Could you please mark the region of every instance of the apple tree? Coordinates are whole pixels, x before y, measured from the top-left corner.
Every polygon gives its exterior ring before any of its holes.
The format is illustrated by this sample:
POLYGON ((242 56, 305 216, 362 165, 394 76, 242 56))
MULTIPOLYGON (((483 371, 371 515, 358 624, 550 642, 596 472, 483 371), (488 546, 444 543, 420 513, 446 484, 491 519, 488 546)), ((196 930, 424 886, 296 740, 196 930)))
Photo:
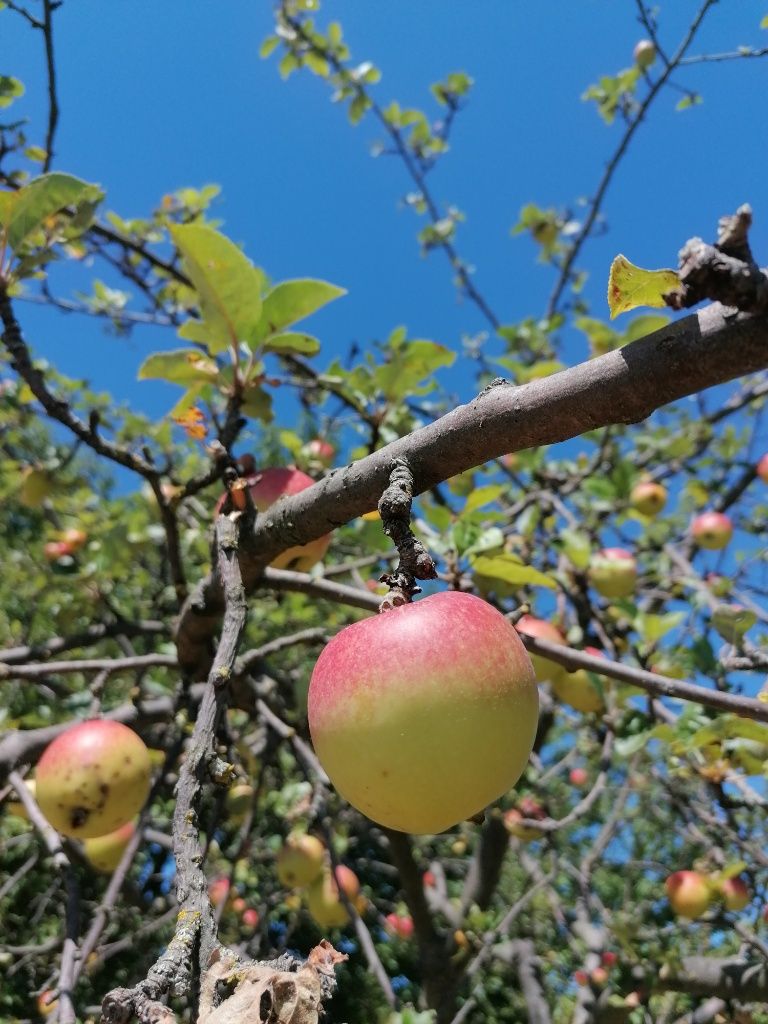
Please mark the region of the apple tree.
POLYGON ((768 1021, 768 721, 766 600, 768 280, 750 246, 751 206, 725 209, 709 240, 680 238, 680 254, 658 252, 657 271, 590 256, 628 151, 656 112, 700 103, 690 70, 703 63, 737 70, 762 58, 759 17, 745 14, 741 29, 756 39, 716 52, 696 49, 702 27, 723 14, 712 0, 692 5, 681 33, 643 0, 633 6, 638 42, 622 70, 603 73, 581 96, 611 128, 591 197, 570 210, 524 202, 516 225, 552 279, 548 301, 513 320, 489 298, 462 249, 462 214, 434 185, 473 91, 470 73, 453 71, 433 85, 426 110, 382 99, 378 66, 354 53, 329 0, 280 0, 260 54, 286 79, 308 75, 403 173, 423 255, 443 262, 476 321, 476 336, 426 341, 396 326, 385 340, 344 353, 310 332, 314 312, 343 299, 345 283, 304 276, 274 281, 233 225, 219 223, 213 185, 168 192, 141 218, 111 210, 108 186, 74 175, 56 159, 60 115, 56 21, 62 3, 6 0, 0 24, 20 24, 40 39, 49 109, 39 125, 22 117, 24 87, 9 66, 0 77, 0 473, 3 570, 0 580, 0 1020, 310 1024, 318 1020, 400 1024, 768 1021), (152 325, 167 342, 135 359, 137 379, 168 382, 169 413, 157 419, 126 405, 40 356, 25 323, 34 302, 62 318, 102 318, 108 343, 152 325), (607 281, 609 312, 587 301, 586 272, 607 281), (577 336, 589 356, 571 359, 577 336))

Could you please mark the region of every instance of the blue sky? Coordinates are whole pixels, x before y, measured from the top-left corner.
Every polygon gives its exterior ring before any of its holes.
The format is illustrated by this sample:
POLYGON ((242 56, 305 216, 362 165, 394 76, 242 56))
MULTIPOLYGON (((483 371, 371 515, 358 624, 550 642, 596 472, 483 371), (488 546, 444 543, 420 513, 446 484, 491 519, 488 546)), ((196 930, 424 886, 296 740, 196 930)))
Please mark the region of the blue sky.
MULTIPOLYGON (((371 159, 370 147, 380 135, 369 120, 353 129, 321 81, 306 73, 281 82, 274 60, 259 60, 258 45, 271 29, 270 5, 231 0, 227 4, 80 0, 66 3, 55 17, 61 115, 56 166, 104 186, 107 206, 125 216, 144 216, 164 194, 182 186, 218 182, 224 190, 212 213, 272 277, 319 276, 345 286, 350 294, 307 323, 323 342, 320 367, 355 341, 364 345, 402 323, 412 336, 430 337, 451 346, 486 326, 472 306, 457 298, 443 254, 421 257, 414 236, 422 223, 399 202, 410 186, 395 158, 371 159)), ((566 207, 592 192, 619 135, 619 125, 608 128, 580 97, 587 85, 630 64, 633 45, 642 34, 630 0, 551 0, 537 4, 500 0, 464 4, 456 0, 325 0, 317 21, 340 20, 355 58, 372 60, 384 73, 375 95, 435 112, 427 86, 452 70, 465 69, 477 83, 455 127, 451 151, 430 179, 438 202, 458 205, 468 216, 457 237, 461 254, 477 268, 476 281, 506 323, 541 314, 552 283, 552 271, 535 262, 536 249, 526 236, 508 236, 523 203, 566 207)), ((768 61, 742 61, 693 67, 677 78, 704 95, 704 104, 681 114, 673 110, 679 94, 666 91, 632 147, 605 204, 610 232, 590 243, 582 262, 591 273, 586 293, 596 315, 602 315, 609 260, 620 250, 641 266, 671 265, 681 244, 694 233, 711 239, 718 216, 749 200, 755 209, 754 248, 768 252, 768 185, 764 174, 765 132, 755 116, 765 94, 768 61)), ((148 351, 177 344, 172 333, 138 327, 129 340, 107 337, 99 323, 23 305, 19 312, 30 343, 72 376, 83 376, 157 417, 165 412, 179 393, 161 384, 135 382, 135 370, 148 351)), ((28 93, 12 110, 30 118, 30 142, 44 141, 45 97, 41 37, 8 10, 0 14, 0 69, 23 79, 28 93)), ((760 0, 714 5, 694 53, 768 44, 768 33, 757 26, 766 9, 760 0)), ((661 6, 662 38, 673 47, 699 4, 685 0, 661 6)), ((575 336, 566 353, 571 362, 584 358, 587 347, 575 336)), ((464 400, 470 382, 452 377, 448 383, 464 400)), ((59 279, 62 290, 75 284, 69 276, 59 279)), ((92 273, 109 280, 102 267, 92 273)))

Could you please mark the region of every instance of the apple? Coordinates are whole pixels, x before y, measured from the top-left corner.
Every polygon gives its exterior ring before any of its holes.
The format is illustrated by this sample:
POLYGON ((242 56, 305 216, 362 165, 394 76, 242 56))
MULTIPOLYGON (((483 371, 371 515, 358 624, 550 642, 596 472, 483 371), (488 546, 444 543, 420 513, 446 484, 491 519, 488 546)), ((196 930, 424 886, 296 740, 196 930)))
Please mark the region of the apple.
MULTIPOLYGON (((522 616, 516 624, 517 632, 563 646, 567 646, 567 641, 559 629, 551 623, 531 615, 527 614, 522 616)), ((567 670, 561 665, 535 653, 528 653, 538 682, 556 679, 565 674, 567 670)))
POLYGON ((654 63, 657 53, 655 44, 650 39, 641 39, 635 46, 633 52, 633 57, 636 65, 642 70, 644 70, 654 63))
POLYGON ((750 902, 751 898, 749 890, 743 879, 737 877, 723 880, 719 886, 719 890, 727 910, 736 911, 743 910, 750 902))
POLYGON ((702 548, 709 550, 720 550, 726 547, 733 535, 733 524, 729 516, 723 513, 714 511, 707 511, 696 516, 691 522, 691 534, 698 545, 702 548))
POLYGON ((601 961, 603 965, 608 968, 615 966, 618 961, 618 955, 614 952, 610 951, 606 951, 601 954, 601 961))
POLYGON ((465 593, 449 590, 356 622, 339 632, 322 651, 311 676, 308 698, 309 726, 316 753, 335 787, 351 804, 378 823, 400 831, 422 834, 437 833, 466 819, 509 790, 520 777, 530 755, 538 724, 538 696, 533 669, 521 640, 507 619, 483 600, 465 593))
POLYGON ((242 897, 237 897, 230 901, 230 909, 237 914, 242 914, 246 910, 247 906, 245 899, 242 897))
POLYGON ((603 966, 597 966, 590 972, 590 979, 593 985, 597 987, 603 987, 608 982, 609 976, 608 970, 603 966))
POLYGON ((87 541, 88 535, 84 530, 76 528, 69 528, 61 532, 60 538, 61 542, 66 544, 71 548, 68 553, 72 553, 83 547, 87 541))
MULTIPOLYGON (((579 669, 571 673, 566 673, 551 682, 552 690, 561 702, 584 714, 601 712, 605 707, 603 696, 594 681, 593 674, 584 669, 579 669)), ((603 652, 593 647, 586 647, 584 652, 596 657, 604 657, 603 652)))
MULTIPOLYGON (((29 816, 23 803, 19 800, 9 800, 5 805, 7 813, 25 820, 29 820, 29 816)), ((36 783, 34 779, 25 779, 24 784, 30 792, 33 798, 36 798, 36 783)))
POLYGON ((574 767, 569 774, 569 779, 572 785, 579 787, 586 785, 589 777, 587 770, 582 767, 574 767))
POLYGON ((325 862, 325 846, 317 837, 307 834, 295 834, 289 837, 277 856, 277 876, 282 885, 290 888, 306 886, 315 881, 322 873, 325 862))
POLYGON ((633 488, 630 495, 630 503, 633 508, 649 518, 654 517, 660 513, 665 506, 668 496, 666 488, 659 483, 648 480, 638 482, 633 488))
POLYGON ((45 559, 50 562, 56 561, 61 558, 73 555, 74 549, 70 544, 65 541, 52 541, 44 544, 43 551, 45 559))
POLYGON ((678 916, 690 919, 696 919, 702 916, 709 907, 712 896, 712 890, 709 882, 706 877, 695 871, 683 870, 674 873, 666 879, 665 887, 669 902, 673 910, 678 916))
POLYGON ((756 465, 756 473, 760 480, 768 484, 768 453, 765 453, 759 460, 756 465))
POLYGON ((523 825, 519 823, 525 819, 542 820, 548 817, 546 810, 538 801, 531 797, 521 797, 516 806, 506 811, 503 818, 507 831, 524 842, 530 842, 540 838, 543 834, 541 830, 531 825, 523 825))
POLYGON ((211 905, 216 908, 229 902, 231 897, 231 882, 227 877, 221 876, 214 879, 209 883, 208 890, 208 894, 211 905))
POLYGON ((320 463, 324 466, 330 466, 336 453, 336 450, 333 444, 320 438, 315 438, 308 442, 306 446, 306 451, 309 457, 313 460, 320 463))
MULTIPOLYGON (((292 496, 313 485, 315 481, 296 467, 284 468, 268 468, 247 476, 246 480, 254 503, 258 511, 264 512, 283 496, 292 496)), ((330 543, 330 533, 306 544, 289 548, 276 557, 270 564, 273 568, 284 569, 289 568, 305 572, 323 558, 330 543)), ((220 498, 215 511, 217 515, 223 506, 226 495, 220 498)))
POLYGON ((339 865, 333 874, 327 870, 311 884, 307 891, 307 905, 310 915, 321 928, 340 928, 349 923, 349 915, 339 895, 340 888, 351 902, 356 903, 360 892, 360 884, 355 872, 343 865, 339 865))
POLYGON ((432 871, 428 870, 422 874, 422 880, 424 887, 429 888, 436 888, 437 882, 436 877, 432 871))
POLYGON ((258 926, 260 922, 260 916, 257 910, 253 908, 246 908, 242 913, 241 920, 244 927, 250 930, 255 930, 258 926))
POLYGON ((576 970, 573 976, 575 981, 577 985, 582 986, 586 986, 589 981, 589 976, 585 971, 581 970, 576 970))
POLYGON ((255 792, 252 786, 246 783, 238 783, 233 786, 227 791, 225 799, 225 807, 228 814, 232 821, 236 823, 244 821, 248 811, 252 806, 255 792))
POLYGON ((408 915, 403 915, 392 913, 385 916, 386 928, 391 934, 401 939, 406 940, 410 939, 413 934, 414 928, 414 924, 412 918, 408 915))
POLYGON ((19 497, 21 504, 28 508, 37 508, 41 506, 52 490, 52 481, 49 473, 40 467, 28 466, 23 469, 19 497))
POLYGON ((634 593, 637 579, 637 564, 632 554, 624 549, 618 548, 605 548, 592 557, 588 571, 591 584, 598 593, 607 598, 615 598, 626 597, 634 593))
POLYGON ((135 821, 130 821, 119 828, 103 836, 88 838, 84 840, 84 853, 91 865, 99 872, 111 874, 117 867, 129 842, 136 831, 135 821))
POLYGON ((55 989, 46 989, 38 995, 36 1002, 37 1011, 44 1018, 49 1016, 57 1010, 59 1003, 58 999, 51 999, 55 992, 55 989))
POLYGON ((105 719, 94 719, 72 726, 58 736, 44 751, 38 763, 36 773, 36 795, 41 811, 55 829, 67 836, 84 839, 105 835, 121 827, 136 815, 146 801, 150 787, 151 763, 146 746, 137 734, 123 724, 105 719))

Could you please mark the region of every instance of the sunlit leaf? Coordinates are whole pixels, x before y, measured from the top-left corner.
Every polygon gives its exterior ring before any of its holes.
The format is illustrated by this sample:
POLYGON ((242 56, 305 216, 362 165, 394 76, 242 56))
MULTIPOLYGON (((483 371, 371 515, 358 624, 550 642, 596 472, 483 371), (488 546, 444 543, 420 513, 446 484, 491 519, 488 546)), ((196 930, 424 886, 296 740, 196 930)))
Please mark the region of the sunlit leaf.
POLYGON ((612 319, 624 312, 641 306, 664 307, 665 303, 663 296, 679 286, 679 279, 675 270, 648 270, 635 266, 622 255, 617 255, 611 264, 608 287, 608 303, 612 319))
POLYGON ((473 560, 472 567, 475 574, 490 579, 497 579, 505 583, 517 586, 528 585, 545 587, 549 589, 556 589, 556 584, 554 580, 510 553, 504 552, 492 556, 482 555, 473 560))
POLYGON ((102 195, 96 187, 70 175, 57 172, 39 177, 18 191, 7 224, 8 242, 12 249, 17 250, 29 235, 43 225, 45 219, 67 207, 75 207, 84 196, 94 197, 102 195))
POLYGON ((152 353, 142 364, 137 374, 138 380, 158 379, 184 385, 212 381, 219 373, 216 363, 195 348, 152 353))
POLYGON ((269 352, 313 356, 320 351, 320 343, 318 339, 311 335, 299 332, 284 332, 269 337, 263 344, 264 350, 269 352))
POLYGON ((276 285, 264 298, 261 318, 256 336, 259 340, 281 332, 286 328, 310 315, 328 303, 346 293, 345 290, 322 280, 306 279, 287 280, 276 285))
POLYGON ((14 77, 0 74, 0 109, 8 107, 12 102, 23 94, 25 90, 22 82, 14 77))

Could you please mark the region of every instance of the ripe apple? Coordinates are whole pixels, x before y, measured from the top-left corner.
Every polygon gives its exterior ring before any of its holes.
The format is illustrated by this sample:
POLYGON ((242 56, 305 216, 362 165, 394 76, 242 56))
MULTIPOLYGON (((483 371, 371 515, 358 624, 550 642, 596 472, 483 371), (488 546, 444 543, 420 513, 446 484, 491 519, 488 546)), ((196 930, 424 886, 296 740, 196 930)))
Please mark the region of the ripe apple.
POLYGON ((638 482, 633 488, 630 495, 630 503, 632 507, 647 517, 654 517, 660 513, 665 506, 668 496, 666 488, 659 483, 648 480, 638 482))
POLYGON ((116 869, 129 842, 136 831, 135 821, 130 821, 119 828, 103 836, 88 838, 84 840, 84 853, 91 865, 99 872, 110 874, 116 869))
POLYGON ((241 920, 244 927, 250 930, 254 930, 259 926, 260 918, 258 911, 253 908, 246 908, 242 913, 241 920))
POLYGON ((569 774, 569 780, 574 786, 581 787, 587 784, 589 776, 587 770, 582 767, 574 767, 569 774))
POLYGON ((726 909, 733 911, 739 911, 744 909, 750 902, 751 898, 749 890, 743 879, 737 877, 723 880, 719 886, 719 890, 724 902, 726 909))
POLYGON ((210 902, 213 907, 217 907, 230 902, 231 896, 231 883, 228 878, 221 876, 214 879, 209 883, 208 892, 210 902))
POLYGON ((277 856, 277 876, 282 885, 290 888, 306 886, 315 881, 323 871, 325 860, 325 846, 317 837, 307 834, 295 834, 289 837, 277 856))
POLYGON ((142 807, 148 795, 150 786, 151 764, 147 748, 137 734, 123 724, 105 719, 96 719, 78 723, 59 735, 44 751, 38 763, 36 773, 36 794, 41 811, 55 829, 67 836, 83 839, 106 835, 130 821, 142 807))
POLYGON ((679 916, 691 919, 696 919, 702 916, 709 907, 712 896, 712 889, 706 877, 695 871, 683 870, 674 873, 666 879, 665 888, 672 909, 679 916))
POLYGON ((633 52, 633 56, 635 63, 640 69, 644 70, 654 63, 657 53, 654 43, 650 40, 646 39, 641 39, 635 46, 633 52))
POLYGON ((424 887, 429 888, 435 888, 437 883, 436 877, 432 871, 428 870, 422 874, 422 880, 424 887))
POLYGON ((624 549, 618 548, 605 548, 592 557, 588 571, 591 584, 598 593, 607 598, 616 598, 629 596, 634 592, 637 579, 637 564, 632 554, 624 549))
POLYGON ((45 543, 43 548, 44 556, 48 562, 53 562, 58 560, 58 559, 72 555, 74 551, 72 545, 65 541, 53 541, 45 543))
POLYGON ((397 830, 422 834, 439 832, 469 817, 511 788, 520 776, 531 752, 538 721, 538 696, 531 662, 514 628, 503 615, 480 598, 450 590, 351 624, 335 636, 321 653, 311 676, 308 698, 309 729, 321 763, 341 795, 376 822, 397 830))
POLYGON ((693 538, 700 547, 709 550, 720 550, 726 547, 733 535, 733 524, 729 516, 723 513, 714 511, 708 511, 697 516, 692 520, 691 531, 693 538))
MULTIPOLYGON (((571 673, 567 672, 551 682, 552 690, 561 702, 566 704, 583 714, 598 713, 604 710, 604 698, 593 678, 593 674, 584 669, 579 669, 571 673)), ((593 647, 586 647, 584 652, 596 657, 604 657, 603 652, 593 647)))
MULTIPOLYGON (((529 636, 565 646, 567 646, 567 640, 558 628, 545 620, 527 614, 522 616, 516 624, 517 631, 529 636)), ((528 653, 538 682, 556 679, 565 674, 566 670, 563 666, 540 655, 528 653)))
POLYGON ((59 1003, 58 999, 51 999, 55 991, 54 989, 46 989, 38 995, 36 1002, 37 1011, 44 1018, 50 1016, 58 1007, 59 1003))
MULTIPOLYGON (((264 512, 282 497, 294 495, 313 485, 316 481, 295 467, 283 468, 267 468, 246 477, 252 499, 258 511, 264 512)), ((289 568, 305 572, 323 558, 330 543, 330 533, 304 545, 291 547, 279 555, 270 563, 274 568, 283 569, 289 568)), ((220 512, 226 496, 222 496, 216 507, 216 515, 220 512)))
POLYGON ((310 914, 321 928, 343 928, 349 921, 349 915, 339 895, 340 887, 351 902, 356 903, 360 892, 359 880, 352 870, 343 865, 339 865, 332 876, 331 871, 326 871, 311 884, 307 891, 307 906, 310 914))
POLYGON ((315 438, 308 442, 306 446, 306 451, 309 457, 313 460, 320 463, 324 466, 330 466, 336 453, 336 450, 333 444, 320 438, 315 438))
POLYGON ((603 965, 608 968, 615 966, 618 961, 618 955, 614 952, 610 951, 606 951, 601 954, 601 961, 603 965))
POLYGON ((391 934, 401 939, 406 940, 410 939, 413 934, 414 928, 414 924, 412 918, 408 915, 403 915, 392 913, 385 916, 386 928, 391 934))
POLYGON ((597 987, 603 987, 607 982, 609 978, 609 971, 603 966, 597 966, 590 972, 590 979, 593 985, 597 987))
POLYGON ((768 453, 766 453, 758 460, 756 467, 756 473, 760 480, 768 484, 768 453))
POLYGON ((68 553, 72 553, 83 547, 87 541, 88 535, 84 530, 76 528, 69 528, 61 532, 60 538, 61 542, 69 545, 70 549, 68 553))

